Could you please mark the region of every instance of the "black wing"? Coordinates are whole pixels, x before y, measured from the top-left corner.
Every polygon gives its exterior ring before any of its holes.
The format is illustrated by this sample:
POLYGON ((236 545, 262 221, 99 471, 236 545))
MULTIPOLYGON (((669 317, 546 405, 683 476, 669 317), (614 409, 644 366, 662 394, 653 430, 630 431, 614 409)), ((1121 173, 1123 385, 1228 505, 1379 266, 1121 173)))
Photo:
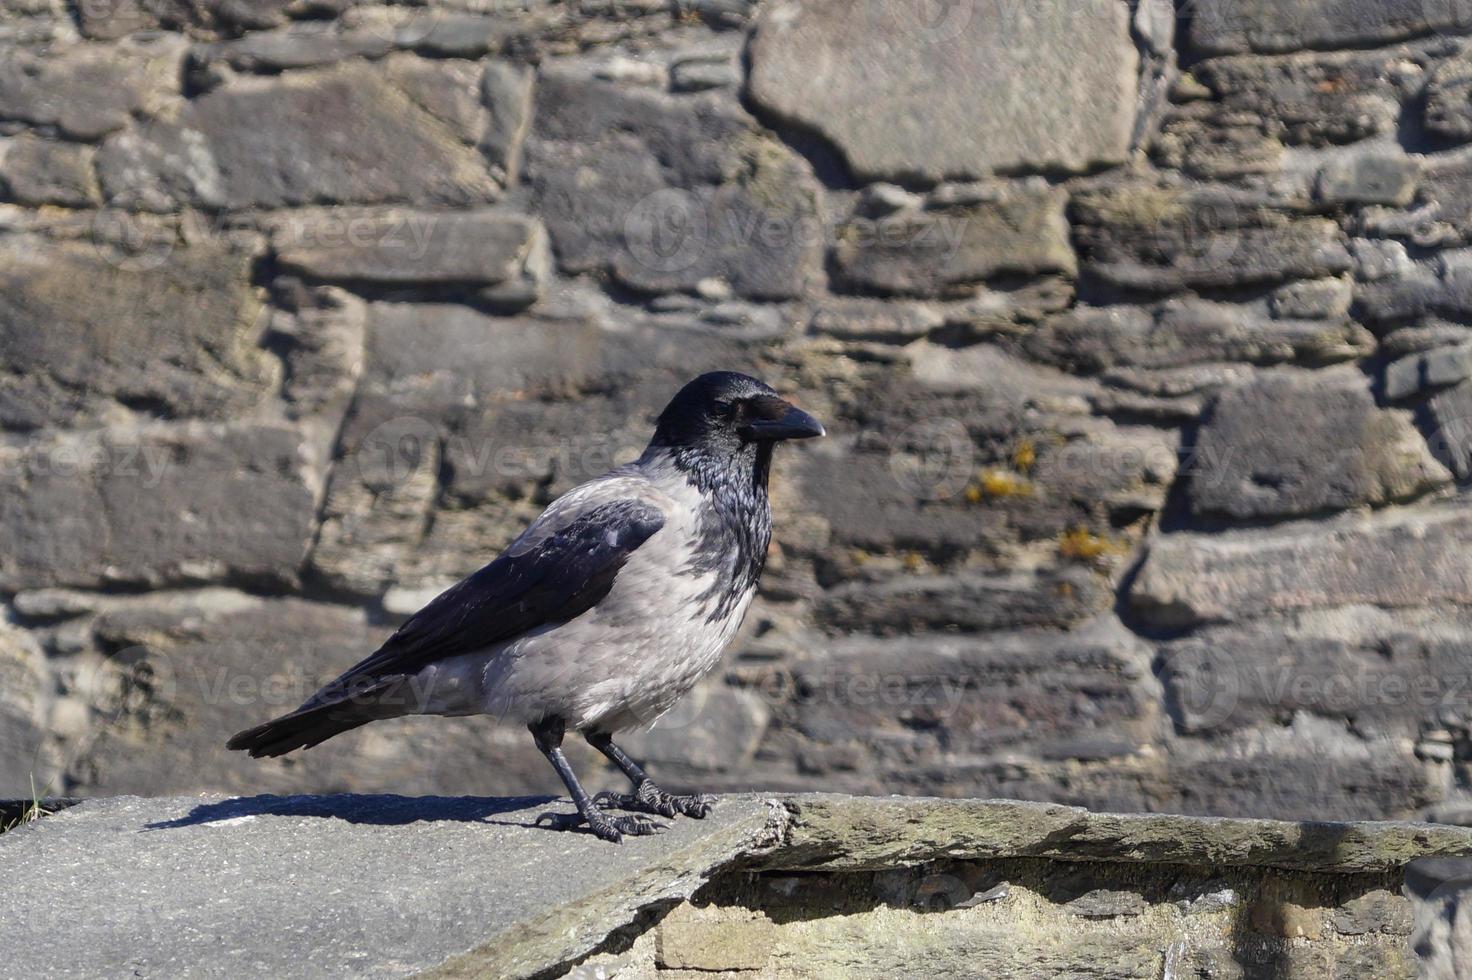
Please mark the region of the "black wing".
POLYGON ((313 696, 304 706, 333 702, 390 677, 412 675, 429 664, 516 637, 538 627, 566 622, 588 610, 608 594, 619 571, 633 552, 665 524, 665 514, 653 503, 623 498, 585 509, 561 526, 541 528, 536 524, 500 557, 435 598, 400 627, 380 649, 313 696))

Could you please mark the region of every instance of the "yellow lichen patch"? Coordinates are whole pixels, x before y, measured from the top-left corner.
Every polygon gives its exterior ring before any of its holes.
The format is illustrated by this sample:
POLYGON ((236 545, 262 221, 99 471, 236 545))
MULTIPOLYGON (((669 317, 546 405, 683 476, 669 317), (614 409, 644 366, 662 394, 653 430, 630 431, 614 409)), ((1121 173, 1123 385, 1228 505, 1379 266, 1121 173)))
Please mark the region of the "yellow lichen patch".
POLYGON ((966 486, 963 492, 964 499, 971 504, 980 504, 988 500, 1029 496, 1033 493, 1033 485, 1023 476, 1008 470, 997 468, 990 468, 979 472, 974 480, 966 486))
POLYGON ((1059 555, 1066 559, 1081 561, 1092 561, 1107 555, 1120 553, 1125 549, 1125 545, 1104 535, 1098 535, 1082 527, 1074 527, 1062 533, 1059 538, 1059 555))
POLYGON ((912 551, 907 551, 902 557, 902 564, 906 571, 914 573, 923 570, 924 566, 924 559, 918 552, 912 551))
POLYGON ((1029 474, 1036 461, 1036 452, 1034 444, 1029 440, 1023 440, 1019 444, 1013 454, 1012 463, 1015 469, 1024 475, 1029 474))
POLYGON ((983 498, 1005 498, 1031 495, 1033 489, 1031 483, 1019 474, 1005 470, 992 468, 982 471, 978 476, 975 486, 983 498))

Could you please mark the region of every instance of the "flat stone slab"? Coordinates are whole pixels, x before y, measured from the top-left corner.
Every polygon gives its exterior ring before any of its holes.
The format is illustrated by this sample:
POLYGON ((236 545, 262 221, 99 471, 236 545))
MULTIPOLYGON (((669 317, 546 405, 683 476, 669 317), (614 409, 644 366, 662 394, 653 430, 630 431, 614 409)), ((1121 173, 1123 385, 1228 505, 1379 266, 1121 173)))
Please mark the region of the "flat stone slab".
POLYGON ((582 955, 642 911, 692 894, 710 871, 771 841, 769 807, 757 797, 726 797, 705 821, 678 820, 662 835, 608 845, 587 834, 532 829, 536 817, 547 809, 568 810, 569 803, 541 798, 501 799, 340 795, 321 797, 165 798, 122 797, 89 801, 0 836, 0 945, 3 977, 250 977, 446 976, 525 977, 582 955))
POLYGON ((762 856, 761 867, 847 870, 889 868, 942 860, 1036 857, 1067 861, 1092 861, 1218 867, 1253 867, 1327 874, 1392 872, 1423 856, 1472 855, 1472 830, 1457 826, 1396 821, 1306 822, 1151 813, 1109 813, 1062 805, 1000 800, 952 800, 902 797, 868 798, 828 794, 812 794, 784 798, 783 845, 762 856))

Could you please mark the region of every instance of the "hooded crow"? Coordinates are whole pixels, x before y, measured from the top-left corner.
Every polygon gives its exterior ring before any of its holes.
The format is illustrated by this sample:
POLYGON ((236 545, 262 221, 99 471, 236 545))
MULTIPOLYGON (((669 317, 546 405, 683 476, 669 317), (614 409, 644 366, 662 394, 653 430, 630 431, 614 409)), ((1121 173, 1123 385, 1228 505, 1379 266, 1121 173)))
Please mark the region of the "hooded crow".
POLYGON ((715 666, 752 601, 772 533, 767 481, 776 442, 823 436, 823 426, 760 381, 736 372, 702 374, 682 388, 659 416, 653 438, 638 460, 574 488, 551 504, 498 558, 441 594, 403 624, 379 649, 284 716, 233 736, 227 748, 269 758, 312 746, 371 721, 411 714, 489 715, 525 724, 573 798, 578 815, 543 814, 561 830, 583 825, 608 842, 664 828, 641 814, 705 816, 714 802, 710 796, 666 794, 613 740, 614 733, 651 725, 715 666), (577 731, 631 780, 634 792, 588 797, 560 748, 568 730, 577 731))

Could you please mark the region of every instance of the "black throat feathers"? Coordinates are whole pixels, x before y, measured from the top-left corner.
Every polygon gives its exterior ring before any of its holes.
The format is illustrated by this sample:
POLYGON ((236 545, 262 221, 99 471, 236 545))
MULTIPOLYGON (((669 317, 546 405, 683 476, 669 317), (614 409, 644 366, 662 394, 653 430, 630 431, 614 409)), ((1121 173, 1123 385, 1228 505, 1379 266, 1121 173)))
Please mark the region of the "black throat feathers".
POLYGON ((721 456, 691 447, 671 450, 674 464, 701 493, 696 550, 687 567, 694 574, 714 573, 716 579, 701 598, 712 604, 708 621, 724 620, 756 585, 764 566, 772 530, 768 485, 773 449, 772 442, 748 443, 735 456, 721 456))

